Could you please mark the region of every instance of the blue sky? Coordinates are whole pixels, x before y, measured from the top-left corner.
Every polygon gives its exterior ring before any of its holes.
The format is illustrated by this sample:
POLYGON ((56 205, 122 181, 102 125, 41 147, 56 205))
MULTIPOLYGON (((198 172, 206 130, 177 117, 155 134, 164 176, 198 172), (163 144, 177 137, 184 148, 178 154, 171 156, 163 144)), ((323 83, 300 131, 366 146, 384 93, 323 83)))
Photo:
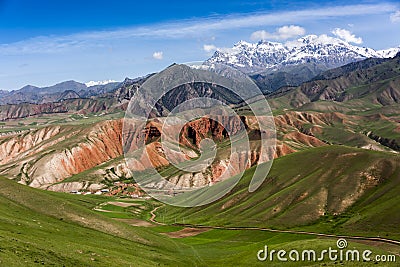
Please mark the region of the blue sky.
POLYGON ((0 89, 10 90, 19 88, 27 84, 45 86, 72 79, 82 82, 93 80, 122 80, 127 76, 132 78, 160 70, 174 62, 186 62, 203 60, 210 56, 217 47, 230 47, 239 40, 254 41, 260 36, 265 36, 273 41, 283 42, 307 34, 327 34, 333 37, 335 29, 340 29, 341 37, 350 40, 355 44, 379 49, 400 46, 400 6, 399 2, 365 1, 331 1, 324 3, 313 1, 216 1, 101 1, 56 1, 0 0, 0 89), (288 34, 278 34, 284 28, 288 29, 288 34))

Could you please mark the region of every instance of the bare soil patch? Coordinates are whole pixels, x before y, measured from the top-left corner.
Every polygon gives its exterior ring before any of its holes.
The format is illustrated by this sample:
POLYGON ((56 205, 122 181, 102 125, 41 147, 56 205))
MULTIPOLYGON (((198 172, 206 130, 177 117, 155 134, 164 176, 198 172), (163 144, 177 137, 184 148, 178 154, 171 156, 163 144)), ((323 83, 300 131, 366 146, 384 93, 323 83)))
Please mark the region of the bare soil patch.
POLYGON ((108 204, 118 206, 120 207, 124 207, 137 206, 141 204, 135 203, 121 202, 113 201, 112 202, 108 202, 108 204))
POLYGON ((155 226, 155 225, 147 221, 138 219, 128 219, 114 218, 117 220, 128 224, 134 226, 146 227, 150 227, 155 226))
POLYGON ((208 231, 210 229, 204 228, 184 228, 184 229, 174 232, 163 233, 166 235, 172 238, 183 238, 193 236, 195 236, 201 233, 208 231))
POLYGON ((111 211, 98 208, 94 208, 93 210, 101 212, 105 212, 109 213, 113 211, 111 211))

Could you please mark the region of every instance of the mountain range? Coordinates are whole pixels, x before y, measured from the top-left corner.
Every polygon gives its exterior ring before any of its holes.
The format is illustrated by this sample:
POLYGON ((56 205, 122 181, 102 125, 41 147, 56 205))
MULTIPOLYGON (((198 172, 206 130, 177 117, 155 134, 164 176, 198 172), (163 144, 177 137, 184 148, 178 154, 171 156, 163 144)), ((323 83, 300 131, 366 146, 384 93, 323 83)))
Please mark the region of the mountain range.
MULTIPOLYGON (((297 86, 316 77, 324 72, 324 71, 369 58, 375 58, 378 63, 383 59, 394 57, 400 50, 400 46, 383 50, 375 50, 371 48, 355 46, 337 38, 330 37, 326 35, 308 35, 297 40, 284 43, 261 41, 257 43, 250 43, 243 41, 236 43, 233 48, 217 50, 206 62, 211 63, 219 63, 229 65, 248 74, 260 88, 263 93, 267 94, 285 86, 297 86)), ((89 98, 96 96, 102 96, 109 97, 109 93, 119 90, 133 81, 139 81, 147 77, 141 77, 136 79, 127 79, 121 82, 110 80, 96 82, 92 81, 86 84, 73 81, 68 81, 46 87, 39 87, 28 85, 18 90, 8 91, 0 90, 0 105, 25 103, 40 104, 63 101, 68 99, 89 98)))
POLYGON ((31 85, 27 85, 18 90, 8 91, 4 90, 0 92, 0 105, 26 103, 39 104, 62 101, 67 99, 80 98, 87 98, 93 95, 105 93, 117 87, 122 83, 118 82, 98 82, 100 83, 92 82, 88 83, 88 85, 71 80, 56 84, 56 85, 45 87, 39 87, 31 85))
POLYGON ((238 42, 231 48, 217 50, 212 57, 207 60, 208 63, 220 63, 229 65, 246 73, 253 79, 263 92, 267 93, 278 89, 284 86, 296 86, 309 80, 327 70, 369 58, 389 58, 393 57, 400 51, 400 47, 391 48, 384 50, 375 50, 371 48, 355 46, 348 43, 340 39, 324 35, 308 35, 297 40, 284 43, 265 41, 260 41, 257 43, 250 43, 243 41, 238 42))
POLYGON ((246 73, 250 73, 264 72, 267 70, 279 70, 289 66, 297 65, 307 63, 314 63, 329 68, 337 67, 352 62, 368 58, 389 58, 394 56, 400 51, 400 47, 383 50, 375 50, 371 48, 355 46, 343 40, 325 35, 307 35, 297 40, 284 43, 265 41, 261 41, 257 43, 250 43, 243 41, 236 43, 233 48, 217 50, 211 58, 206 61, 212 63, 221 63, 230 65, 241 70, 246 73))
MULTIPOLYGON (((94 95, 88 98, 76 98, 55 102, 39 104, 0 105, 0 118, 3 122, 1 131, 4 135, 0 144, 0 157, 2 165, 0 173, 36 187, 67 191, 72 188, 76 189, 89 188, 92 183, 82 179, 79 175, 83 172, 99 187, 104 186, 109 180, 120 179, 128 175, 122 159, 122 149, 120 145, 122 123, 121 119, 130 99, 149 76, 138 79, 127 79, 114 89, 102 94, 94 95), (74 157, 79 157, 82 161, 74 161, 74 157), (71 143, 70 138, 72 133, 75 137, 71 143), (102 151, 102 147, 114 148, 102 151), (97 166, 102 163, 101 172, 97 166), (49 164, 56 167, 43 167, 49 164), (81 178, 68 178, 77 176, 81 178)), ((397 115, 400 102, 400 53, 396 57, 388 59, 368 59, 326 71, 309 81, 297 86, 287 86, 266 95, 274 113, 278 136, 277 157, 308 148, 330 144, 343 144, 376 150, 389 151, 399 150, 400 139, 397 133, 400 128, 397 115)), ((253 119, 250 110, 234 95, 230 95, 226 88, 206 83, 197 82, 181 85, 164 95, 156 105, 155 120, 148 125, 148 145, 157 166, 161 168, 169 168, 164 154, 159 152, 159 140, 162 130, 162 119, 176 106, 194 97, 212 97, 231 105, 241 116, 242 121, 251 136, 257 137, 257 127, 252 123, 253 119)), ((217 124, 211 121, 199 119, 191 122, 187 130, 182 132, 180 138, 187 149, 180 157, 193 157, 198 149, 198 143, 207 136, 211 136, 220 141, 225 138, 217 124)), ((203 174, 189 178, 182 174, 171 170, 171 177, 179 184, 186 179, 202 179, 193 183, 203 183, 203 180, 214 181, 224 165, 224 161, 219 161, 203 174)), ((259 159, 254 146, 253 160, 249 167, 257 163, 259 159)), ((184 69, 189 67, 173 64, 170 69, 184 69)), ((139 130, 135 129, 132 133, 139 134, 139 130)))
MULTIPOLYGON (((398 67, 400 64, 400 52, 396 56, 390 59, 377 59, 371 58, 326 71, 315 77, 310 81, 302 83, 299 87, 283 87, 268 95, 271 100, 271 105, 279 106, 281 108, 285 107, 300 108, 305 105, 312 105, 315 109, 319 101, 333 101, 337 103, 335 109, 339 109, 339 103, 358 102, 357 105, 366 107, 373 105, 381 105, 385 106, 400 103, 400 80, 398 67)), ((326 109, 330 106, 325 103, 320 107, 326 109)))

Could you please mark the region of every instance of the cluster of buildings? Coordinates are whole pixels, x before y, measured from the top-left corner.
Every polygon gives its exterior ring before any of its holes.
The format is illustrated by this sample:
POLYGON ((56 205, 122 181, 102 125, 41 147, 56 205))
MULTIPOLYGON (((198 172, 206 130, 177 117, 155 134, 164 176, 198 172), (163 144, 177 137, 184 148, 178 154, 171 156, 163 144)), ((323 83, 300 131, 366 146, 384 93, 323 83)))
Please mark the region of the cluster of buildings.
POLYGON ((133 183, 127 183, 116 181, 118 182, 114 182, 114 186, 110 189, 104 188, 106 189, 101 189, 94 191, 81 191, 73 190, 69 192, 72 194, 84 195, 88 195, 95 194, 93 195, 120 196, 127 196, 133 198, 138 198, 143 196, 143 192, 142 192, 137 184, 133 183))
POLYGON ((90 194, 96 195, 100 195, 109 193, 111 191, 108 189, 99 189, 101 190, 93 191, 80 191, 74 190, 70 191, 71 194, 84 195, 92 195, 90 194))

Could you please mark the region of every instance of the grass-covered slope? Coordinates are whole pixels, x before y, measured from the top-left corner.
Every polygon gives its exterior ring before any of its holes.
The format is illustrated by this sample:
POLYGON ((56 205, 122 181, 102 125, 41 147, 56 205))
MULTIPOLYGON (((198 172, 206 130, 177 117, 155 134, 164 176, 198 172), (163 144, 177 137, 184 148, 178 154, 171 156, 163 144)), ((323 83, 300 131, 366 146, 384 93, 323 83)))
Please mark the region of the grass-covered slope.
POLYGON ((49 266, 153 266, 162 263, 170 265, 192 265, 196 264, 196 258, 189 254, 183 257, 179 254, 179 244, 170 239, 145 228, 133 227, 101 215, 89 209, 98 203, 106 201, 104 197, 92 196, 76 196, 65 194, 42 191, 18 184, 5 178, 0 178, 0 266, 30 266, 40 264, 49 266))
MULTIPOLYGON (((82 196, 37 190, 14 182, 0 177, 0 266, 35 266, 39 265, 52 266, 160 266, 240 266, 257 265, 281 266, 280 262, 259 262, 255 254, 266 245, 271 249, 314 249, 320 251, 336 244, 336 238, 318 238, 314 236, 253 230, 223 230, 215 229, 190 237, 175 239, 170 238, 162 233, 181 230, 182 227, 172 226, 140 227, 128 225, 120 220, 120 212, 124 211, 128 215, 129 208, 116 210, 117 206, 101 205, 102 209, 112 211, 108 212, 93 211, 93 208, 113 200, 113 198, 98 196, 82 196)), ((361 249, 370 249, 375 253, 398 253, 397 248, 387 247, 374 248, 367 244, 355 243, 349 239, 349 246, 361 249)), ((150 206, 157 203, 149 200, 143 206, 143 214, 131 213, 129 218, 147 219, 150 206)), ((231 213, 223 212, 226 219, 236 224, 241 220, 245 223, 245 217, 236 214, 232 206, 231 213)), ((209 210, 204 213, 193 214, 185 220, 198 216, 202 220, 205 216, 212 217, 221 211, 217 209, 213 215, 209 210)), ((287 266, 312 266, 316 262, 289 262, 287 266)), ((249 209, 258 204, 245 201, 242 203, 249 209)), ((339 262, 322 262, 331 266, 339 262)), ((360 263, 349 263, 349 266, 360 266, 360 263)), ((244 183, 239 191, 247 190, 244 183)), ((215 224, 216 220, 210 220, 210 224, 215 224)), ((257 191, 259 198, 261 191, 257 191)))
POLYGON ((197 224, 241 226, 251 226, 283 228, 305 227, 313 224, 310 228, 318 229, 323 232, 346 233, 351 233, 355 232, 367 235, 386 235, 391 238, 400 239, 398 228, 400 221, 400 214, 396 211, 400 202, 400 157, 394 154, 340 146, 325 146, 295 153, 276 159, 267 178, 259 189, 253 193, 248 193, 248 184, 252 175, 253 169, 246 171, 244 176, 237 186, 226 196, 218 201, 206 206, 187 209, 170 207, 161 209, 157 212, 164 215, 165 220, 197 224))

